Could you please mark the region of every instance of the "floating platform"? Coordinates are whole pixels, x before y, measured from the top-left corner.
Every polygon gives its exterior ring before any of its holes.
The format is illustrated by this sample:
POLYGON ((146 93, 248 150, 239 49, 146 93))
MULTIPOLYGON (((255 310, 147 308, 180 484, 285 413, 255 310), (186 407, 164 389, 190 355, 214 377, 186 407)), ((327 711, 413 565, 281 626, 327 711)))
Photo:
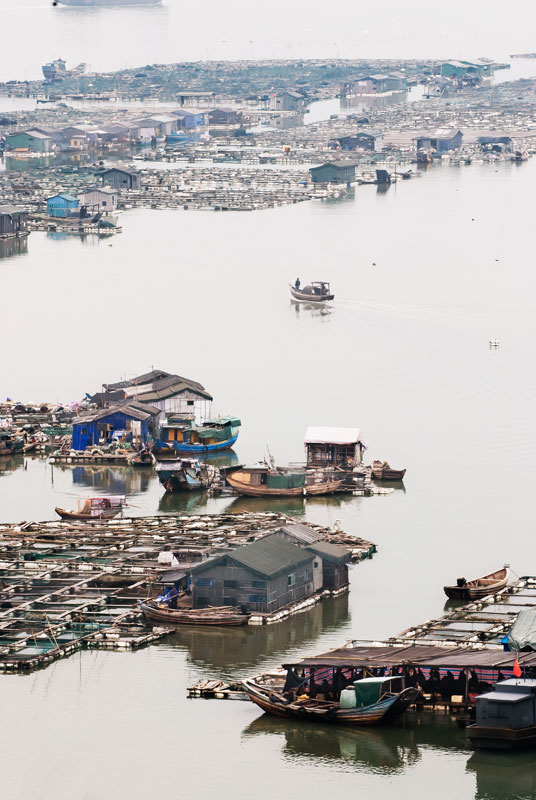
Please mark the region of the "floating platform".
MULTIPOLYGON (((69 521, 27 522, 0 525, 0 672, 23 672, 46 666, 81 649, 103 648, 120 650, 137 648, 156 642, 173 629, 147 626, 140 612, 138 601, 152 595, 155 583, 170 571, 169 565, 159 562, 159 555, 164 547, 175 554, 181 568, 187 567, 208 555, 225 552, 293 522, 287 515, 276 513, 241 513, 217 515, 157 516, 74 522, 69 521)), ((330 542, 351 543, 354 560, 370 557, 376 548, 372 543, 320 526, 311 526, 330 542)))
POLYGON ((124 453, 105 453, 92 455, 83 453, 79 454, 73 453, 67 454, 54 454, 49 459, 49 464, 85 464, 89 465, 94 464, 103 464, 128 465, 133 453, 128 454, 124 453))

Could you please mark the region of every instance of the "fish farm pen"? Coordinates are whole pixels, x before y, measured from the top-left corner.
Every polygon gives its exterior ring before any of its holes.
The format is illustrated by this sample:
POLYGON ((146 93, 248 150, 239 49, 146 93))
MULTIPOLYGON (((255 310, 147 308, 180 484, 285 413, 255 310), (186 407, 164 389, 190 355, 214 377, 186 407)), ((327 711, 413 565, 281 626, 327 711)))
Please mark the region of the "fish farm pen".
MULTIPOLYGON (((170 628, 153 628, 146 624, 139 609, 139 601, 153 594, 160 577, 170 567, 157 559, 163 549, 174 552, 186 566, 193 554, 221 554, 293 522, 287 515, 275 513, 244 513, 240 514, 187 516, 156 516, 88 522, 32 522, 0 525, 0 671, 27 671, 41 667, 84 648, 131 649, 153 643, 172 632, 170 628)), ((319 526, 311 526, 329 542, 349 545, 354 562, 372 556, 376 549, 373 543, 319 526)))

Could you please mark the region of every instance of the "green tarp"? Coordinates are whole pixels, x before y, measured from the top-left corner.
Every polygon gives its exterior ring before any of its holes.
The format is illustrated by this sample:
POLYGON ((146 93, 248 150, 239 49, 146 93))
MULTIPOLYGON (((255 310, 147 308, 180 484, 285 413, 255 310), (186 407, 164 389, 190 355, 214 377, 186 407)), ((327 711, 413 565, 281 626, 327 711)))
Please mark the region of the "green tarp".
POLYGON ((513 652, 529 648, 536 651, 536 609, 527 608, 520 611, 516 621, 513 626, 508 636, 508 645, 513 652))
POLYGON ((283 474, 268 474, 267 483, 268 488, 286 489, 302 487, 305 485, 305 473, 287 473, 283 474))
POLYGON ((357 707, 362 707, 374 704, 378 701, 382 691, 382 686, 385 681, 385 678, 367 678, 354 682, 355 691, 356 695, 357 707))

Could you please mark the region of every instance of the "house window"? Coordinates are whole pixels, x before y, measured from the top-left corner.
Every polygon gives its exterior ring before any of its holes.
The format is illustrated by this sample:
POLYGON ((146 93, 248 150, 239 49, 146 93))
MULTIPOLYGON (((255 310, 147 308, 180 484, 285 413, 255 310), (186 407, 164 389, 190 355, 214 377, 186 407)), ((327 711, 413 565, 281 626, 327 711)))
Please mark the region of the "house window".
POLYGON ((199 587, 212 587, 213 585, 213 581, 212 579, 204 578, 198 578, 196 581, 196 586, 199 587))
POLYGON ((87 430, 86 428, 82 428, 81 433, 83 435, 87 435, 87 430))
POLYGON ((102 201, 102 205, 105 206, 107 205, 107 201, 102 201))
POLYGON ((224 580, 224 588, 236 589, 237 587, 237 581, 235 580, 224 580))
POLYGON ((296 574, 294 573, 288 576, 288 586, 294 586, 296 583, 296 574))
POLYGON ((315 561, 314 563, 314 567, 316 570, 319 566, 319 562, 315 561))
POLYGON ((248 599, 250 603, 264 603, 266 600, 265 596, 260 594, 256 595, 257 594, 252 594, 251 596, 250 594, 248 599))
POLYGON ((192 406, 194 405, 194 401, 192 400, 188 400, 187 403, 188 406, 192 406))

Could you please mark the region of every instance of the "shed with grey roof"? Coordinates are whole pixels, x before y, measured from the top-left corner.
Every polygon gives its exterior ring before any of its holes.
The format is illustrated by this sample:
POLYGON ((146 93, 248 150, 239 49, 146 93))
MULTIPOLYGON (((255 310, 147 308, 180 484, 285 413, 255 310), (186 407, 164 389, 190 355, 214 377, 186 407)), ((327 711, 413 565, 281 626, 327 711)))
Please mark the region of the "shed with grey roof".
POLYGON ((28 234, 27 222, 28 215, 25 210, 13 205, 0 205, 0 238, 10 238, 28 234))
POLYGON ((229 605, 240 607, 245 612, 269 613, 313 595, 315 591, 315 571, 321 576, 322 559, 310 551, 270 535, 194 567, 192 571, 194 608, 229 605))

